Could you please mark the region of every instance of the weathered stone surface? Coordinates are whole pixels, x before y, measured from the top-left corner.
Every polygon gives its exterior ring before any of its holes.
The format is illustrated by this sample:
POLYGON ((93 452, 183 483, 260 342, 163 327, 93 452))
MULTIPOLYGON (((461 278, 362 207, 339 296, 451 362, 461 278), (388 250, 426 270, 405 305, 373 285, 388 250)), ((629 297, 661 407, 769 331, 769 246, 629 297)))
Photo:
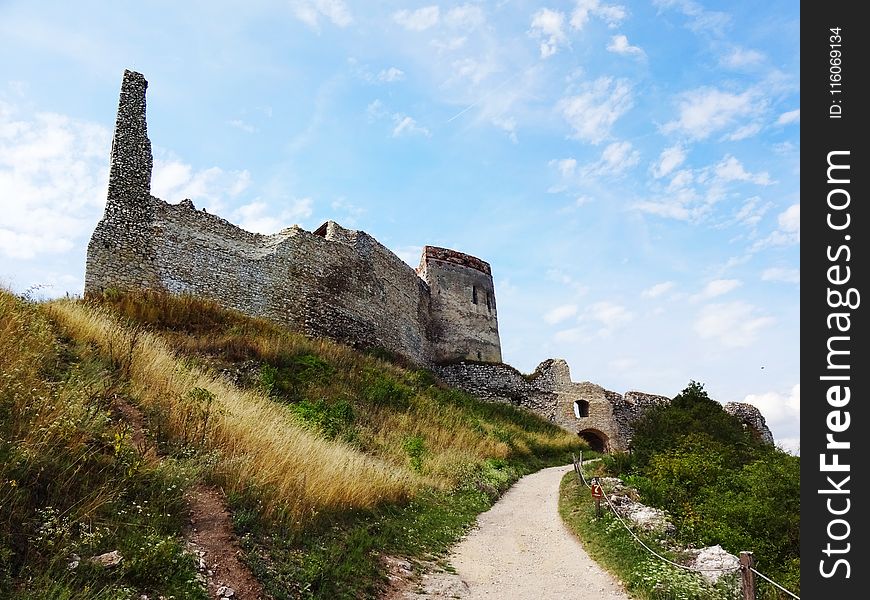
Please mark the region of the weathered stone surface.
POLYGON ((725 551, 720 545, 716 545, 696 550, 690 552, 696 554, 692 561, 687 565, 699 571, 702 576, 712 583, 716 583, 721 577, 735 574, 740 569, 738 557, 725 551))
POLYGON ((426 366, 446 360, 471 359, 486 362, 501 362, 494 288, 489 263, 453 250, 426 246, 417 272, 365 232, 348 230, 329 220, 312 233, 295 226, 270 236, 248 232, 219 217, 197 210, 189 199, 174 206, 150 195, 152 159, 145 118, 146 82, 142 74, 126 71, 123 80, 111 158, 110 184, 105 213, 92 236, 88 250, 85 291, 147 289, 190 294, 212 299, 227 307, 285 323, 309 335, 327 337, 356 346, 382 348, 426 366))
MULTIPOLYGON (((529 376, 502 362, 495 294, 490 264, 478 258, 449 249, 427 246, 415 271, 366 232, 348 230, 329 220, 311 233, 295 225, 270 236, 248 232, 217 216, 197 209, 189 198, 172 205, 149 194, 153 162, 146 121, 146 81, 141 74, 125 70, 112 148, 109 187, 105 212, 88 245, 85 292, 148 289, 209 298, 226 307, 284 323, 307 335, 330 338, 357 347, 385 349, 417 364, 434 369, 445 382, 484 399, 520 405, 585 438, 597 450, 629 450, 633 423, 648 409, 670 399, 634 391, 621 395, 589 382, 573 382, 566 361, 548 358, 529 376)), ((758 410, 748 405, 736 405, 730 410, 767 442, 773 440, 758 410)))
POLYGON ((750 432, 764 443, 774 445, 774 439, 772 433, 766 424, 766 420, 758 408, 750 404, 746 403, 730 402, 724 406, 725 411, 733 416, 737 417, 750 432))

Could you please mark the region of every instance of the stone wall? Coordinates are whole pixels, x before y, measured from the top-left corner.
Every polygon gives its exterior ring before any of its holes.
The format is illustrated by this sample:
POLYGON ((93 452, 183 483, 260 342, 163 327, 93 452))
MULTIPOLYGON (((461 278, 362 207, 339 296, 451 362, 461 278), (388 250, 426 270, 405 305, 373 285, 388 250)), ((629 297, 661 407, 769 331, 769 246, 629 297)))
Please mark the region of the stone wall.
POLYGON ((526 375, 507 365, 464 362, 438 366, 437 373, 442 380, 475 396, 492 401, 508 402, 530 410, 567 430, 575 432, 599 449, 611 451, 628 450, 632 434, 632 423, 650 407, 671 400, 666 397, 631 391, 622 395, 590 382, 572 382, 568 364, 562 359, 548 359, 540 364, 533 373, 526 375))
POLYGON ((432 317, 432 327, 431 332, 433 360, 438 363, 467 360, 495 363, 502 362, 498 329, 494 287, 489 264, 475 257, 443 248, 425 246, 417 273, 429 286, 431 293, 430 313, 432 317))
POLYGON ((248 232, 217 216, 196 209, 189 199, 174 206, 150 195, 152 157, 145 116, 147 83, 141 74, 125 70, 112 149, 110 179, 106 209, 90 240, 84 291, 147 289, 190 294, 215 300, 226 307, 285 323, 311 336, 328 337, 357 347, 382 348, 422 365, 458 358, 475 358, 484 362, 501 362, 493 282, 488 262, 449 249, 426 247, 419 274, 367 233, 345 229, 330 220, 312 233, 295 226, 269 236, 248 232))

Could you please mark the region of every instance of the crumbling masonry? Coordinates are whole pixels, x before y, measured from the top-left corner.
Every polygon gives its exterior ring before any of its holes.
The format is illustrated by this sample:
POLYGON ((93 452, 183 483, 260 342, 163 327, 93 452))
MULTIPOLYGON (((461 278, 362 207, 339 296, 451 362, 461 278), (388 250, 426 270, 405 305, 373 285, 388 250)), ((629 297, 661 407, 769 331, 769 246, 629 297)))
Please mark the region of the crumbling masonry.
MULTIPOLYGON (((85 292, 146 289, 204 297, 244 313, 284 323, 310 336, 326 337, 361 348, 381 348, 435 371, 441 378, 484 399, 512 403, 534 411, 584 437, 599 449, 625 449, 630 442, 632 421, 648 407, 669 399, 635 392, 620 395, 593 384, 572 382, 566 361, 545 360, 531 376, 502 363, 495 292, 489 263, 455 250, 426 246, 416 271, 367 233, 345 229, 330 220, 311 233, 295 225, 270 236, 248 232, 217 216, 196 209, 190 199, 171 205, 150 194, 153 162, 146 121, 146 81, 140 73, 125 70, 112 146, 108 195, 103 219, 99 222, 88 245, 85 292)), ((744 420, 765 428, 760 413, 744 420)))

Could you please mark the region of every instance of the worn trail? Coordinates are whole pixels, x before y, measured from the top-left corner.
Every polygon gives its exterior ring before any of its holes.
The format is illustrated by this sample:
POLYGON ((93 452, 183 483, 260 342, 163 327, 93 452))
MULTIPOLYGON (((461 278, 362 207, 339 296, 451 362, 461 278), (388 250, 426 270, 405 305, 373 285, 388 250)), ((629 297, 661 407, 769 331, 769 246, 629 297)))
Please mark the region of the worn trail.
POLYGON ((438 598, 537 600, 569 598, 579 600, 626 600, 630 598, 618 582, 589 557, 578 540, 567 530, 558 513, 558 495, 561 478, 573 467, 569 466, 546 469, 521 479, 488 511, 479 517, 477 526, 454 550, 449 559, 457 574, 441 573, 425 576, 418 589, 406 592, 405 599, 438 598))

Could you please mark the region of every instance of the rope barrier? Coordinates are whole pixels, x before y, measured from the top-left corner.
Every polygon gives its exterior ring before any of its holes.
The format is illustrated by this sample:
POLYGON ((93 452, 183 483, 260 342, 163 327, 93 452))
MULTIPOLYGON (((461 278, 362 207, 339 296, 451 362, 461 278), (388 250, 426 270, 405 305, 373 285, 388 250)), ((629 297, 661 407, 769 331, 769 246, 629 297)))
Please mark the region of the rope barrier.
MULTIPOLYGON (((649 547, 628 526, 612 503, 609 497, 602 487, 601 491, 608 505, 620 523, 639 544, 650 553, 659 559, 673 566, 692 572, 700 573, 703 572, 735 572, 741 569, 739 566, 731 569, 724 568, 716 569, 702 569, 694 567, 685 566, 670 560, 649 547)), ((750 566, 750 570, 762 578, 775 586, 796 600, 800 600, 799 597, 768 577, 750 566)), ((590 487, 582 472, 582 467, 578 464, 576 459, 572 455, 575 471, 584 485, 590 487)))
POLYGON ((785 593, 798 600, 800 600, 799 596, 796 595, 779 584, 755 569, 750 566, 750 570, 762 578, 775 586, 785 593))

